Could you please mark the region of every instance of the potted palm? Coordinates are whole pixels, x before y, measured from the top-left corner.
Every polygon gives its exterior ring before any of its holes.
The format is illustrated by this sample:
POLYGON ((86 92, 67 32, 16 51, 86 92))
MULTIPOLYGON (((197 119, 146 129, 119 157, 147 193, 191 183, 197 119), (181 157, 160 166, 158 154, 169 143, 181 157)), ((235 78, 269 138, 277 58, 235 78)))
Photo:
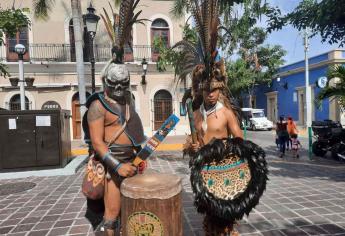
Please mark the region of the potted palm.
POLYGON ((35 78, 31 77, 27 77, 25 78, 26 86, 31 87, 32 87, 34 82, 35 78))
POLYGON ((19 78, 17 77, 10 77, 9 80, 11 84, 11 86, 15 86, 14 87, 18 86, 19 78))

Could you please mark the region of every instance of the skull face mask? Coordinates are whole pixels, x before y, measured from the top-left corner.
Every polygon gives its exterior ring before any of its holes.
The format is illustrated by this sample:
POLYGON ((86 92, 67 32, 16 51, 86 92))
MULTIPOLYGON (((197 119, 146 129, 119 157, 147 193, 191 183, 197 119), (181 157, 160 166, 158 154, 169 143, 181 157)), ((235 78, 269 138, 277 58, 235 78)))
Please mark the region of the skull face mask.
POLYGON ((111 63, 105 69, 102 77, 106 94, 111 98, 119 102, 124 102, 126 93, 129 91, 130 81, 129 72, 125 65, 121 64, 117 64, 111 63))

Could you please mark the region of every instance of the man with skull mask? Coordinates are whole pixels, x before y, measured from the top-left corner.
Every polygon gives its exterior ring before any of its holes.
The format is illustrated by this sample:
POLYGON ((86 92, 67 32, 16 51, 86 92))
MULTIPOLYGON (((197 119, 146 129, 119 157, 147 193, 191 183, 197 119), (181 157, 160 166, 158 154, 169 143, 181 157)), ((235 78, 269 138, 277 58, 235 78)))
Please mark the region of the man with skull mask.
POLYGON ((91 141, 92 147, 96 154, 96 158, 101 161, 106 168, 107 176, 105 181, 104 204, 105 208, 104 217, 104 223, 105 235, 114 235, 115 231, 119 226, 120 198, 120 186, 122 177, 128 177, 133 176, 136 172, 136 168, 130 163, 135 157, 137 152, 141 149, 141 145, 145 140, 142 123, 131 102, 130 83, 130 77, 129 72, 124 64, 117 64, 117 60, 113 60, 107 64, 102 73, 102 80, 104 88, 104 92, 96 93, 89 98, 86 104, 88 110, 86 114, 89 133, 91 141))

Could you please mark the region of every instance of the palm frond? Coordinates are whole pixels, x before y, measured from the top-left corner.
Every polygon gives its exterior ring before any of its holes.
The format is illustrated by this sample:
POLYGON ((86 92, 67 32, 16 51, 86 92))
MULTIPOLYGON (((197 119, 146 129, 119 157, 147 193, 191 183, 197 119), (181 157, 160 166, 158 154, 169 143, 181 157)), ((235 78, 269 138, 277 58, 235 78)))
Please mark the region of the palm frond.
POLYGON ((114 45, 116 37, 115 31, 113 27, 110 19, 105 9, 103 9, 105 13, 105 17, 103 14, 100 14, 101 17, 103 21, 107 32, 112 43, 112 45, 114 45))
POLYGON ((320 107, 322 100, 327 99, 333 97, 337 98, 342 109, 345 109, 345 70, 344 66, 340 65, 338 65, 331 68, 330 69, 327 74, 328 80, 327 86, 320 91, 316 98, 316 103, 318 107, 320 107), (332 80, 336 80, 334 79, 338 79, 338 80, 335 84, 331 86, 330 84, 332 80))
POLYGON ((55 3, 55 0, 33 0, 34 17, 37 19, 41 20, 45 20, 49 19, 49 14, 52 10, 53 7, 55 3))

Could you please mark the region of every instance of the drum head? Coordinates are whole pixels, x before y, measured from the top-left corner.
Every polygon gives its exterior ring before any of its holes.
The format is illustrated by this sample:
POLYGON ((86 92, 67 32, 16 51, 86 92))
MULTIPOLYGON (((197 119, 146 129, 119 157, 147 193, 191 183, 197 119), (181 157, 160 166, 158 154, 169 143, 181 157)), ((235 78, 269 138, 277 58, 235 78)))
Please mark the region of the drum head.
POLYGON ((179 176, 170 174, 154 173, 150 172, 152 173, 138 174, 131 178, 127 178, 122 182, 120 190, 122 194, 126 197, 137 199, 141 198, 146 199, 156 198, 157 199, 167 199, 175 196, 181 192, 182 188, 181 179, 179 176))

